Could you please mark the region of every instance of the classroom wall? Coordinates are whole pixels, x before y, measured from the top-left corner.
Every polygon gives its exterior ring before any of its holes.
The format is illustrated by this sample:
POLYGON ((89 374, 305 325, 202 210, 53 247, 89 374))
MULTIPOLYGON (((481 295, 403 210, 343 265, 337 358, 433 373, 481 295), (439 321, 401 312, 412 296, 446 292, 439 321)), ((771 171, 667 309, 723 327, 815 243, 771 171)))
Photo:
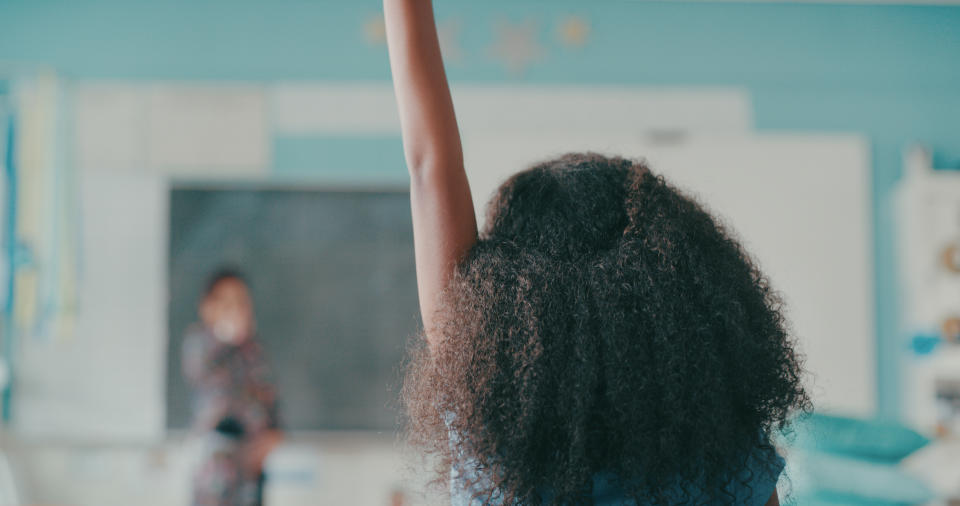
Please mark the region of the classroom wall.
MULTIPOLYGON (((898 345, 893 225, 888 199, 901 171, 900 150, 909 142, 920 140, 933 148, 936 166, 959 165, 960 139, 955 124, 960 116, 960 6, 923 6, 766 3, 582 1, 438 0, 438 18, 454 44, 448 72, 454 82, 548 84, 609 84, 671 86, 741 86, 751 94, 757 129, 864 133, 872 144, 874 244, 879 373, 878 404, 881 415, 895 416, 898 409, 898 345), (562 44, 556 32, 573 15, 587 22, 590 31, 583 46, 562 44), (528 58, 512 68, 497 40, 513 40, 528 58)), ((390 75, 378 25, 379 2, 375 0, 331 1, 177 0, 159 3, 145 0, 4 0, 0 10, 0 70, 39 64, 49 65, 65 77, 78 79, 263 81, 298 80, 386 81, 390 75)), ((274 139, 276 161, 296 159, 329 139, 274 139)), ((300 169, 284 175, 295 180, 311 176, 300 169)), ((341 151, 344 160, 356 165, 352 152, 341 151)), ((399 153, 395 138, 386 140, 389 145, 399 153)), ((372 165, 381 157, 366 157, 372 165)))

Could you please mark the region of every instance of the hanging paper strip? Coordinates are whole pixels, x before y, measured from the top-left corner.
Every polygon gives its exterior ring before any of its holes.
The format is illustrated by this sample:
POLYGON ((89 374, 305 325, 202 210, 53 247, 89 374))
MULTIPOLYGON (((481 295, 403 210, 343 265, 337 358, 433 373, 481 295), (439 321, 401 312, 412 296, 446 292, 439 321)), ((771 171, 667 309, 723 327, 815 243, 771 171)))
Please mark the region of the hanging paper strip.
POLYGON ((62 113, 64 101, 62 87, 54 75, 42 74, 17 83, 16 92, 17 161, 18 196, 16 210, 16 245, 14 259, 14 330, 17 334, 41 338, 70 336, 77 307, 77 278, 78 274, 77 235, 79 216, 76 199, 76 183, 73 173, 62 154, 64 138, 62 113))
POLYGON ((3 421, 7 423, 11 418, 11 407, 13 375, 14 338, 12 313, 13 309, 14 269, 16 193, 16 169, 15 165, 16 129, 15 114, 7 82, 3 81, 2 92, 0 96, 0 148, 0 161, 3 178, 3 205, 0 209, 4 218, 0 223, 3 227, 2 242, 3 247, 0 256, 2 268, 0 291, 2 295, 0 337, 0 352, 2 356, 0 367, 3 371, 4 383, 0 389, 0 409, 3 421))

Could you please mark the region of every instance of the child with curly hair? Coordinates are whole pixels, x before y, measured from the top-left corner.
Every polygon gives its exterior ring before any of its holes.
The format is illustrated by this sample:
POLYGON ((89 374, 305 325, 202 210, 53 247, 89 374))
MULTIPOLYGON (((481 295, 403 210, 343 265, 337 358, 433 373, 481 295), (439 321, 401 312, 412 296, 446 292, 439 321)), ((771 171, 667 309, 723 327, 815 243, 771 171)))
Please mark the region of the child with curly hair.
POLYGON ((478 234, 455 116, 439 48, 429 0, 384 0, 391 62, 410 177, 418 286, 425 333, 415 348, 403 389, 410 440, 437 456, 449 481, 452 504, 778 504, 776 485, 784 464, 770 440, 795 411, 809 409, 809 399, 802 386, 800 362, 786 331, 780 301, 737 241, 706 210, 640 162, 588 153, 572 154, 537 164, 505 181, 489 204, 485 229, 478 234))

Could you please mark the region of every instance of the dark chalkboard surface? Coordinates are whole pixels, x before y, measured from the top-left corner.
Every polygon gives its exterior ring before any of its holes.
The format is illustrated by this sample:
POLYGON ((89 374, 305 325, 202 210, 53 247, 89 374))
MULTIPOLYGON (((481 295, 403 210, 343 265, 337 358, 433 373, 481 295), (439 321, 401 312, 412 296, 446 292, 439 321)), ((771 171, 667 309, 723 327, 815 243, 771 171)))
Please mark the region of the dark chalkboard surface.
POLYGON ((260 340, 265 349, 278 389, 282 422, 287 430, 393 430, 396 426, 396 402, 404 344, 419 326, 408 192, 370 191, 311 191, 272 189, 226 189, 176 188, 171 191, 169 256, 169 336, 167 390, 167 426, 173 430, 190 426, 190 393, 181 373, 180 350, 186 328, 197 319, 197 305, 208 275, 223 264, 240 267, 249 279, 254 300, 260 340))

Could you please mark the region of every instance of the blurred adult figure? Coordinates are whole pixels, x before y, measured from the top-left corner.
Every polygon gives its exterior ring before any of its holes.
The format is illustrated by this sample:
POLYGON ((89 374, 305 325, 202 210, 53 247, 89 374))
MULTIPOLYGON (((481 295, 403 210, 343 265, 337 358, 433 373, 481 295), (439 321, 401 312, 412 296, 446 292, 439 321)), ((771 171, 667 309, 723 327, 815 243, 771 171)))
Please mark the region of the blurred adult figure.
POLYGON ((246 279, 238 269, 223 268, 217 271, 210 278, 199 306, 200 321, 189 328, 182 350, 183 371, 193 390, 193 430, 202 440, 201 458, 193 478, 192 505, 197 506, 258 506, 263 504, 264 461, 281 439, 275 389, 269 377, 269 370, 263 351, 256 338, 256 325, 252 300, 246 279))

